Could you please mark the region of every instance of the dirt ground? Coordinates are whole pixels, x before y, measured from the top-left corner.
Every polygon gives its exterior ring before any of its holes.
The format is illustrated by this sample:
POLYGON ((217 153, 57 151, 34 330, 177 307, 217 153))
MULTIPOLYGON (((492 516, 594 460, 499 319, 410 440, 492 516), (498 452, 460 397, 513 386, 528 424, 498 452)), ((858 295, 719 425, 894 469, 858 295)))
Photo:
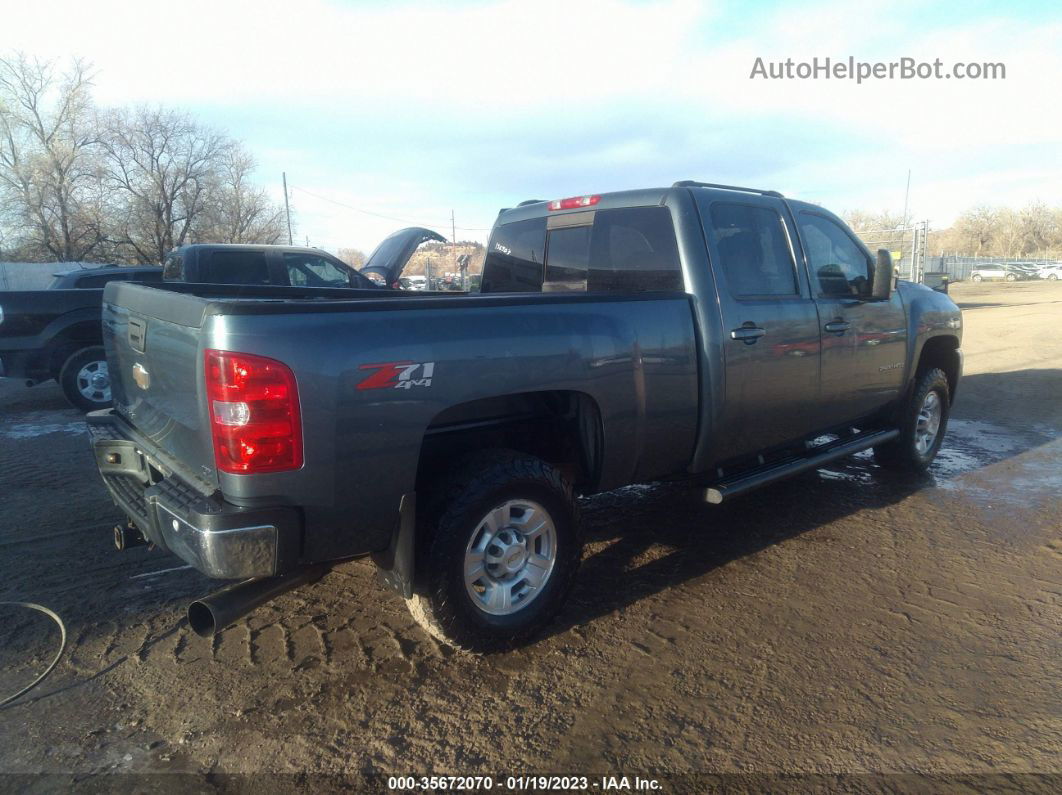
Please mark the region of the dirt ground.
MULTIPOLYGON (((111 545, 111 527, 119 518, 92 467, 82 423, 52 384, 31 389, 3 381, 0 390, 0 600, 40 601, 63 615, 71 643, 58 669, 36 691, 0 711, 0 773, 61 773, 60 781, 107 785, 106 772, 188 772, 168 781, 209 786, 225 773, 343 774, 379 784, 380 776, 420 774, 654 774, 678 791, 703 773, 805 773, 1062 774, 1062 331, 1062 283, 955 284, 952 295, 964 307, 966 368, 944 450, 928 477, 904 480, 880 471, 866 454, 722 506, 707 506, 693 491, 672 485, 634 486, 582 501, 589 542, 573 599, 547 635, 524 649, 484 658, 454 653, 419 630, 398 596, 378 585, 369 562, 348 563, 315 585, 286 595, 209 641, 191 634, 182 615, 188 601, 213 589, 211 583, 171 557, 141 548, 119 553, 111 545)), ((46 619, 0 606, 0 695, 12 692, 46 666, 59 637, 46 619)))

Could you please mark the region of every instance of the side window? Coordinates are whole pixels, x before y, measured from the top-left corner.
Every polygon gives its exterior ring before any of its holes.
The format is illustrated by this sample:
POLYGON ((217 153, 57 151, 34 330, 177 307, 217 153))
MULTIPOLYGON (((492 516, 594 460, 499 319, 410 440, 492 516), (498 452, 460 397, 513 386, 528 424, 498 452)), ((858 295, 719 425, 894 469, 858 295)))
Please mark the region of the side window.
POLYGON ((827 296, 845 296, 850 297, 868 294, 871 288, 873 272, 873 265, 864 252, 836 222, 815 213, 801 212, 799 216, 800 232, 811 270, 818 283, 821 294, 827 296))
POLYGON ((590 265, 586 288, 591 291, 632 292, 662 290, 683 290, 683 282, 676 239, 670 211, 666 207, 654 206, 598 211, 595 216, 590 255, 590 265))
POLYGON ((546 239, 546 218, 538 218, 506 224, 496 227, 489 243, 483 269, 481 292, 538 292, 542 290, 543 280, 543 269, 546 239))
POLYGON ((111 281, 125 281, 129 279, 128 274, 109 274, 105 275, 98 275, 82 277, 77 280, 75 285, 77 289, 97 289, 102 288, 111 281))
POLYGON ((171 253, 166 258, 163 266, 162 279, 169 281, 179 281, 183 279, 183 259, 181 255, 176 253, 171 253))
POLYGON ((130 279, 137 282, 152 283, 157 283, 163 281, 163 274, 159 271, 145 271, 131 275, 130 279))
POLYGON ((200 281, 205 283, 261 285, 270 283, 269 272, 265 253, 250 251, 214 251, 209 258, 209 262, 201 266, 200 281))
POLYGON ((717 249, 730 291, 734 295, 738 297, 797 295, 798 290, 794 263, 781 216, 772 209, 743 204, 715 202, 711 206, 710 215, 717 249))
POLYGON ((326 258, 317 255, 296 253, 284 253, 283 259, 290 283, 294 286, 327 287, 345 287, 350 286, 350 271, 344 266, 339 265, 326 258))
POLYGON ((592 226, 577 226, 560 228, 550 230, 547 243, 546 272, 544 290, 585 290, 587 286, 591 232, 592 226))

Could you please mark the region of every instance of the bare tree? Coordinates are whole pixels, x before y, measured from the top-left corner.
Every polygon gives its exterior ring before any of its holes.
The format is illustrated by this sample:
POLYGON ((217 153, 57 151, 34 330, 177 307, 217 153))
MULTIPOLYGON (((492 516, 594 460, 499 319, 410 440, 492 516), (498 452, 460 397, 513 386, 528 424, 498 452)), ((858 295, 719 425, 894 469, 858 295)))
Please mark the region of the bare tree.
POLYGON ((999 211, 986 205, 979 205, 963 213, 958 219, 955 225, 958 238, 961 242, 964 249, 976 256, 986 253, 999 232, 1000 220, 999 211))
POLYGON ((251 177, 255 168, 255 159, 238 144, 232 143, 222 149, 217 160, 215 182, 210 186, 201 220, 193 227, 196 240, 210 242, 275 244, 286 240, 286 227, 282 208, 272 202, 263 188, 252 183, 251 177))
POLYGON ((189 241, 194 227, 208 205, 208 191, 219 182, 220 163, 234 144, 221 133, 197 123, 186 113, 160 108, 139 107, 130 112, 116 111, 110 115, 102 141, 106 156, 107 178, 120 195, 123 211, 120 231, 122 243, 131 249, 139 262, 161 262, 168 251, 189 241))
POLYGON ((58 75, 54 61, 41 61, 20 54, 0 59, 0 193, 7 208, 7 222, 16 229, 22 240, 21 249, 37 257, 63 261, 76 261, 92 257, 105 241, 105 195, 98 153, 97 124, 91 98, 91 72, 85 61, 72 60, 66 72, 58 75))
POLYGON ((338 258, 352 267, 359 268, 364 265, 367 259, 367 255, 362 250, 355 248, 340 248, 337 253, 338 258))

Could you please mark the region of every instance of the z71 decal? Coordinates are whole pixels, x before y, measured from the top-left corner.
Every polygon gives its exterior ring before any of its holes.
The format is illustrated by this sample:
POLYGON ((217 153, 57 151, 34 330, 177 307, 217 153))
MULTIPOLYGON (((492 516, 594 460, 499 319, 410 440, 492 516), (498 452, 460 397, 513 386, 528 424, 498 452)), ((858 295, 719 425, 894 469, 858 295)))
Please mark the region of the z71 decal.
POLYGON ((410 389, 414 387, 430 387, 435 366, 435 362, 422 362, 401 361, 397 362, 359 365, 359 370, 375 370, 357 385, 357 390, 386 389, 410 389))

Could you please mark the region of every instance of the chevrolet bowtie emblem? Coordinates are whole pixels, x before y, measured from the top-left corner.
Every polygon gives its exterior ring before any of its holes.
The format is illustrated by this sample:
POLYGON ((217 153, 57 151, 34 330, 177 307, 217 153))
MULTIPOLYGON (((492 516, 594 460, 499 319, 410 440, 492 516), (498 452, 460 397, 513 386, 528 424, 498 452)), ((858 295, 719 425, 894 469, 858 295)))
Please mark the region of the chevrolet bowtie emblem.
POLYGON ((132 368, 132 377, 138 387, 142 390, 146 390, 150 387, 151 377, 148 371, 139 363, 135 363, 132 368))

